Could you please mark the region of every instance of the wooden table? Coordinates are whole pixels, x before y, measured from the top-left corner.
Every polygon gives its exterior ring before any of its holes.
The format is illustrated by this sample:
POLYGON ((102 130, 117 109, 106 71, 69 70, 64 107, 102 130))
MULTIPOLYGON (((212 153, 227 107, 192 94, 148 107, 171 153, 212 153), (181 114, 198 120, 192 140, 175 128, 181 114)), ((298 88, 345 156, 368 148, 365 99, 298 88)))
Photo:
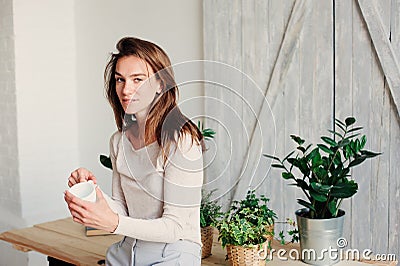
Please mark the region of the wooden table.
MULTIPOLYGON (((96 236, 87 237, 83 226, 73 222, 71 218, 63 219, 36 225, 26 228, 8 231, 0 234, 0 239, 12 243, 15 248, 25 252, 33 250, 54 258, 77 265, 98 265, 98 262, 105 259, 105 254, 108 247, 113 243, 118 241, 123 237, 118 235, 96 236)), ((229 265, 225 260, 225 252, 217 241, 217 235, 214 235, 214 240, 212 252, 212 256, 202 260, 202 265, 229 265)), ((353 266, 366 266, 372 264, 382 266, 393 266, 398 264, 396 262, 348 261, 342 261, 335 265, 340 266, 344 265, 353 266)), ((300 265, 304 266, 308 265, 298 261, 289 260, 287 261, 274 260, 268 262, 266 266, 281 265, 300 265)), ((288 250, 292 248, 298 248, 298 244, 282 245, 274 241, 272 247, 277 250, 281 248, 288 250)))

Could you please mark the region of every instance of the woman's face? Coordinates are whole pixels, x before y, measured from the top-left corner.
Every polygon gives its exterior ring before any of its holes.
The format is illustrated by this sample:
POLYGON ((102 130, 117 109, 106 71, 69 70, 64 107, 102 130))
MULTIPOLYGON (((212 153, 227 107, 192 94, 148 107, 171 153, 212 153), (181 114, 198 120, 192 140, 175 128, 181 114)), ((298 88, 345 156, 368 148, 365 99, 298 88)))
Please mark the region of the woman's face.
POLYGON ((143 60, 134 56, 127 56, 120 58, 117 62, 115 71, 116 91, 125 113, 130 114, 135 114, 137 118, 146 116, 150 107, 150 106, 154 99, 156 94, 161 92, 160 82, 154 77, 153 69, 143 60))

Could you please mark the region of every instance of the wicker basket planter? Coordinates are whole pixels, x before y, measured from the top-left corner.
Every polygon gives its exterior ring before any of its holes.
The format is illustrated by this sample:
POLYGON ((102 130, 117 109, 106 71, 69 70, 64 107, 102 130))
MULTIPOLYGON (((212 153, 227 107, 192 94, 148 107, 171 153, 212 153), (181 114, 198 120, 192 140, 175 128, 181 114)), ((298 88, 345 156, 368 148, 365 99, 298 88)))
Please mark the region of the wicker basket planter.
POLYGON ((211 226, 206 226, 208 227, 201 228, 201 233, 202 249, 202 258, 206 258, 210 256, 211 255, 213 240, 213 234, 214 228, 211 226))
POLYGON ((262 248, 265 251, 260 254, 259 252, 260 248, 259 246, 253 247, 245 247, 241 246, 227 245, 227 256, 229 261, 229 265, 236 266, 243 266, 252 265, 257 266, 266 264, 266 261, 259 256, 265 256, 265 252, 269 253, 270 242, 271 243, 273 239, 274 228, 274 224, 273 224, 266 227, 267 231, 272 233, 271 234, 267 234, 263 237, 267 240, 263 243, 262 248))
POLYGON ((257 196, 254 190, 249 190, 245 199, 238 201, 234 201, 222 219, 216 223, 216 227, 219 231, 219 240, 221 241, 222 247, 227 249, 227 258, 231 266, 261 265, 265 265, 270 241, 273 236, 273 225, 277 216, 274 211, 267 207, 267 202, 270 200, 263 195, 257 196))
MULTIPOLYGON (((263 259, 261 259, 258 253, 260 249, 260 247, 259 246, 253 247, 246 247, 240 246, 228 245, 226 246, 227 250, 227 254, 229 263, 229 265, 234 266, 262 266, 266 265, 266 261, 263 259)), ((268 244, 267 245, 267 241, 263 246, 264 251, 266 249, 268 244)))

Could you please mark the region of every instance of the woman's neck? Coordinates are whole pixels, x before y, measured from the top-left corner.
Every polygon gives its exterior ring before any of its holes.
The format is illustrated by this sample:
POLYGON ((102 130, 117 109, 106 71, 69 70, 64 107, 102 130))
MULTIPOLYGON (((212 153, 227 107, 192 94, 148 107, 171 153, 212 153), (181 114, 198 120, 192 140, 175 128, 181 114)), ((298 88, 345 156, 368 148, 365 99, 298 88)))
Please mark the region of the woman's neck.
POLYGON ((133 139, 134 141, 134 142, 139 144, 139 146, 146 145, 156 140, 155 136, 150 138, 147 142, 146 139, 146 121, 136 120, 126 131, 127 134, 132 143, 133 139))
POLYGON ((146 132, 145 125, 145 121, 143 122, 141 122, 137 120, 137 138, 143 141, 144 143, 145 141, 145 130, 146 132))

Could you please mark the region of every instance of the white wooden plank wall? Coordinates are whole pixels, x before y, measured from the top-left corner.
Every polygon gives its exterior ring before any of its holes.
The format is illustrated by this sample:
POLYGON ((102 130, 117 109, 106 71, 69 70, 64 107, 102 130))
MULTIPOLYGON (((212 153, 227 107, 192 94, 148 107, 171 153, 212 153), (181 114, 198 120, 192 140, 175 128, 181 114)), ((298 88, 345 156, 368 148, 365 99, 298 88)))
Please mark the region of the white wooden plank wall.
MULTIPOLYGON (((352 15, 354 6, 353 1, 343 0, 336 0, 335 3, 335 60, 335 93, 336 117, 342 119, 352 114, 352 105, 353 101, 352 97, 353 87, 352 77, 353 59, 352 55, 353 49, 353 43, 352 15), (346 95, 349 97, 342 97, 339 95, 346 95)), ((352 217, 351 208, 352 200, 344 200, 341 207, 346 211, 347 218, 344 222, 344 228, 343 235, 349 242, 351 241, 352 223, 352 217)))
MULTIPOLYGON (((370 39, 357 4, 353 2, 352 14, 353 48, 352 56, 353 62, 352 76, 353 88, 352 102, 353 106, 353 114, 357 119, 358 124, 364 127, 364 132, 370 142, 371 139, 371 132, 369 129, 369 122, 371 118, 371 99, 372 95, 370 94, 372 82, 371 77, 371 73, 373 73, 373 50, 370 39)), ((362 167, 356 167, 352 172, 353 177, 356 179, 359 186, 359 192, 352 199, 352 221, 351 225, 352 231, 352 237, 349 242, 352 247, 361 249, 370 248, 372 244, 372 230, 371 215, 372 209, 370 180, 371 162, 367 160, 362 167), (359 222, 359 217, 363 217, 363 222, 359 222), (362 207, 358 203, 362 203, 362 207)), ((337 95, 337 97, 345 97, 348 95, 337 95)))
MULTIPOLYGON (((371 106, 371 118, 369 127, 371 131, 370 141, 369 146, 384 152, 378 159, 371 162, 371 171, 370 175, 371 187, 371 199, 374 204, 372 204, 371 216, 372 230, 372 246, 377 247, 375 251, 382 253, 388 252, 389 226, 389 199, 388 188, 390 171, 389 164, 390 147, 389 146, 390 134, 390 103, 389 88, 385 81, 384 75, 374 48, 372 49, 374 70, 371 74, 372 79, 371 88, 372 103, 371 106), (375 218, 380 216, 380 220, 375 218)), ((390 38, 390 16, 391 0, 374 0, 377 12, 381 19, 386 33, 386 39, 390 38)))
MULTIPOLYGON (((255 81, 263 92, 268 88, 267 96, 273 99, 272 111, 276 127, 271 125, 272 117, 265 113, 269 111, 263 104, 251 81, 242 76, 242 86, 236 86, 236 93, 244 95, 243 100, 226 90, 206 85, 205 94, 210 97, 219 99, 232 107, 241 118, 241 123, 225 108, 215 105, 215 101, 206 100, 206 114, 217 118, 234 131, 228 139, 222 132, 223 128, 213 121, 206 125, 217 129, 216 141, 218 149, 216 159, 206 171, 207 179, 212 180, 217 172, 225 171, 222 178, 211 185, 222 191, 235 182, 240 175, 250 139, 248 135, 254 127, 254 111, 262 110, 260 117, 262 139, 255 133, 255 146, 262 144, 262 151, 270 153, 276 148, 276 154, 281 156, 289 152, 294 146, 288 135, 297 134, 316 144, 320 135, 328 135, 327 128, 331 129, 335 117, 341 119, 351 115, 355 116, 359 125, 364 127, 369 149, 384 152, 380 158, 367 162, 353 170, 353 174, 359 185, 359 191, 353 199, 345 201, 342 206, 346 211, 344 235, 352 248, 364 249, 368 248, 380 253, 393 253, 400 256, 400 163, 400 124, 400 120, 391 95, 391 88, 386 84, 384 74, 357 1, 344 0, 324 1, 315 0, 301 1, 260 0, 242 1, 204 0, 204 59, 224 62, 238 68, 255 81), (297 16, 301 30, 288 26, 292 15, 297 16), (309 3, 306 13, 293 13, 294 9, 303 7, 309 3), (227 162, 228 146, 233 148, 232 162, 227 162), (227 163, 229 168, 223 170, 227 163)), ((254 189, 269 174, 257 191, 271 198, 271 206, 276 210, 281 221, 287 217, 294 218, 294 211, 299 207, 294 200, 304 195, 300 191, 284 182, 276 170, 270 170, 266 158, 255 158, 256 146, 249 150, 251 169, 246 169, 237 189, 231 191, 222 198, 223 204, 228 204, 230 199, 243 196, 249 185, 254 189), (248 176, 255 172, 254 178, 248 176)), ((399 62, 400 56, 400 0, 373 0, 374 4, 399 62)), ((219 68, 205 68, 205 77, 214 79, 222 75, 219 68)))
MULTIPOLYGON (((400 160, 400 153, 398 149, 400 146, 400 120, 398 114, 391 107, 390 118, 390 133, 389 145, 390 149, 389 154, 389 162, 390 172, 388 188, 389 202, 389 236, 388 251, 397 251, 397 256, 400 256, 400 167, 398 167, 400 160)), ((391 44, 399 62, 400 59, 400 1, 392 0, 391 5, 390 23, 391 25, 391 44)))

